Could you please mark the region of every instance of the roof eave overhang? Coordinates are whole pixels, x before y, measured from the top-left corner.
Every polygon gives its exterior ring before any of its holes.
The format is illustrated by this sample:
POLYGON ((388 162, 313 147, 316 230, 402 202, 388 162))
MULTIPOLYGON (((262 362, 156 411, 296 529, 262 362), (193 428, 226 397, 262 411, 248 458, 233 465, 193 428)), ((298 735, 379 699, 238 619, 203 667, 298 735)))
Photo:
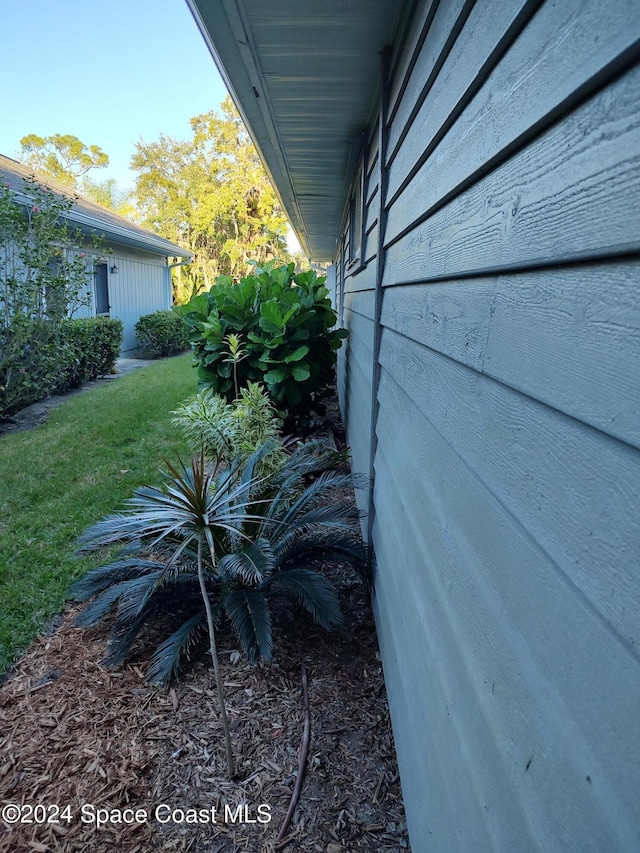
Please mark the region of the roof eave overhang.
POLYGON ((151 237, 142 237, 130 230, 112 225, 107 225, 99 220, 72 210, 65 214, 65 220, 77 226, 84 234, 103 236, 106 241, 135 248, 166 257, 174 257, 191 258, 192 254, 177 246, 159 238, 155 240, 151 237))
MULTIPOLYGON (((64 221, 77 227, 83 234, 101 236, 108 242, 123 245, 166 257, 178 257, 191 259, 193 254, 160 237, 155 238, 152 234, 142 236, 124 226, 121 227, 71 208, 63 214, 64 221)), ((16 202, 25 208, 29 208, 32 203, 32 199, 23 193, 14 191, 13 196, 16 202)))
POLYGON ((208 6, 215 21, 216 45, 212 41, 207 23, 203 18, 194 0, 185 0, 231 96, 244 122, 264 165, 279 200, 287 214, 307 257, 312 257, 310 242, 291 181, 276 123, 270 110, 269 101, 256 59, 250 35, 234 0, 213 0, 208 6))

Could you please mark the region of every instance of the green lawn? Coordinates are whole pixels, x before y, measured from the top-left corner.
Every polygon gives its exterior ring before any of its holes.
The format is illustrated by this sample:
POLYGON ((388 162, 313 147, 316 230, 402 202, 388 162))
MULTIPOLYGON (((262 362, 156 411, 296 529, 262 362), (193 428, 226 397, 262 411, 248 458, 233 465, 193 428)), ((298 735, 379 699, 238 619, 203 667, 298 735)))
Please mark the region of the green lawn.
POLYGON ((86 569, 90 562, 71 559, 75 537, 90 524, 120 507, 138 486, 159 483, 163 455, 171 459, 188 454, 183 440, 170 425, 171 410, 196 391, 196 377, 190 353, 140 369, 94 390, 75 395, 50 414, 47 423, 31 431, 0 437, 0 672, 6 669, 63 605, 69 583, 86 569))

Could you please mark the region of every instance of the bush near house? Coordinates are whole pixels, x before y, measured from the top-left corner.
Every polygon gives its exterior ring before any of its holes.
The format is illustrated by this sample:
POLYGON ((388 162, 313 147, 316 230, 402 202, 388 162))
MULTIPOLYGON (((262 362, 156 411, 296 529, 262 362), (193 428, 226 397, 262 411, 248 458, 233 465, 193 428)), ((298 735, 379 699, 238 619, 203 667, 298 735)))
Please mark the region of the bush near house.
POLYGON ((81 319, 66 319, 60 326, 60 352, 66 363, 61 368, 61 385, 55 390, 60 391, 75 387, 111 372, 118 357, 123 339, 123 325, 121 320, 104 317, 81 319))
POLYGON ((189 348, 189 331, 182 317, 170 310, 158 311, 141 317, 135 327, 136 338, 140 349, 153 358, 165 357, 182 352, 189 348))
POLYGON ((109 318, 65 319, 57 323, 41 318, 29 318, 21 315, 16 317, 8 328, 0 329, 0 416, 6 417, 33 403, 82 384, 110 372, 119 354, 123 335, 123 326, 120 320, 109 318))
MULTIPOLYGON (((103 239, 87 237, 69 227, 64 218, 73 203, 72 199, 58 196, 34 180, 26 179, 18 193, 8 185, 0 185, 0 417, 9 415, 30 404, 104 371, 103 363, 111 358, 112 346, 108 343, 104 352, 99 353, 106 338, 93 328, 85 335, 81 326, 69 326, 69 317, 80 306, 90 304, 89 282, 94 261, 108 251, 103 239), (90 340, 95 333, 98 340, 90 340)), ((104 332, 107 339, 117 334, 104 332)))
POLYGON ((313 269, 296 275, 293 263, 276 267, 272 261, 261 267, 254 262, 255 272, 235 283, 230 276, 219 276, 210 291, 192 298, 186 305, 174 307, 174 311, 183 317, 189 329, 201 387, 208 387, 232 401, 238 392, 236 386, 245 387, 251 382, 264 382, 275 405, 300 427, 309 417, 311 411, 324 412, 321 400, 327 393, 334 377, 336 353, 347 334, 346 329, 333 329, 337 319, 329 299, 324 277, 318 277, 313 269))
POLYGON ((256 449, 244 462, 227 468, 220 457, 193 456, 190 468, 168 466, 163 486, 138 489, 124 511, 107 516, 78 537, 79 554, 109 550, 112 561, 94 568, 73 586, 73 597, 86 604, 75 623, 91 627, 114 615, 104 663, 114 666, 125 662, 137 637, 149 626, 159 643, 149 663, 147 674, 150 681, 167 683, 202 640, 208 638, 225 738, 229 779, 234 778, 234 758, 219 661, 217 631, 230 627, 250 663, 272 659, 272 605, 291 619, 300 606, 327 630, 343 627, 343 617, 336 588, 322 570, 327 561, 337 559, 353 565, 367 587, 373 578, 367 568, 367 552, 359 537, 359 512, 345 496, 345 489, 353 484, 351 475, 333 469, 341 455, 319 442, 302 445, 289 455, 284 453, 266 476, 257 473, 262 460, 283 444, 274 438, 256 449))

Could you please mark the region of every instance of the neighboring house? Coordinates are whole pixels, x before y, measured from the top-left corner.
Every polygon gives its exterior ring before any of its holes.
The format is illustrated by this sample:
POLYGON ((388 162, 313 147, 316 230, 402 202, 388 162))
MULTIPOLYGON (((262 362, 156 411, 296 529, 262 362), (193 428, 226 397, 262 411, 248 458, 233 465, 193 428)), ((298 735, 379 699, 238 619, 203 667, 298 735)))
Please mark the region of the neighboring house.
MULTIPOLYGON (((108 255, 96 258, 89 286, 90 305, 76 310, 74 317, 102 315, 123 320, 124 334, 122 352, 132 354, 136 348, 135 325, 141 316, 171 307, 172 295, 170 259, 188 259, 191 253, 99 205, 82 197, 74 197, 73 192, 48 178, 36 174, 34 178, 58 194, 76 199, 66 217, 69 226, 87 235, 95 234, 102 237, 111 251, 108 255)), ((9 186, 19 200, 24 198, 24 179, 34 177, 34 171, 9 158, 0 155, 0 181, 9 186)))
POLYGON ((374 475, 367 530, 377 555, 376 615, 413 852, 640 851, 640 3, 636 0, 397 0, 186 0, 260 151, 305 250, 316 260, 330 260, 339 316, 351 333, 338 363, 341 403, 355 469, 374 475))

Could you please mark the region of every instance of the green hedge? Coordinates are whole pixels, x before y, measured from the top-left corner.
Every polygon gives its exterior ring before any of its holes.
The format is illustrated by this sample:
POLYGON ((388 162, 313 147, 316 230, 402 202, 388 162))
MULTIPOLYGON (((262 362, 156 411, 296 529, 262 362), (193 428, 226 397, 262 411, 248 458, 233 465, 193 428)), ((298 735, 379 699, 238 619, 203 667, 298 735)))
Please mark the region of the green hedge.
POLYGON ((135 326, 136 337, 140 349, 153 358, 160 358, 185 351, 190 346, 188 333, 189 331, 183 319, 171 310, 158 311, 151 314, 142 316, 135 326))
POLYGON ((83 319, 68 319, 56 324, 47 320, 29 318, 22 315, 13 318, 9 326, 0 330, 0 417, 6 417, 35 402, 42 400, 55 393, 60 393, 110 372, 119 354, 123 335, 123 326, 120 320, 102 317, 83 319))
POLYGON ((60 351, 65 363, 61 370, 61 378, 57 390, 66 390, 110 373, 120 352, 123 336, 123 325, 121 320, 103 317, 81 319, 71 319, 63 321, 60 330, 60 351))

